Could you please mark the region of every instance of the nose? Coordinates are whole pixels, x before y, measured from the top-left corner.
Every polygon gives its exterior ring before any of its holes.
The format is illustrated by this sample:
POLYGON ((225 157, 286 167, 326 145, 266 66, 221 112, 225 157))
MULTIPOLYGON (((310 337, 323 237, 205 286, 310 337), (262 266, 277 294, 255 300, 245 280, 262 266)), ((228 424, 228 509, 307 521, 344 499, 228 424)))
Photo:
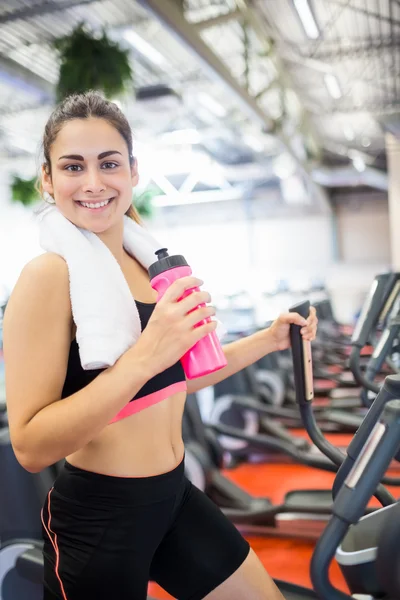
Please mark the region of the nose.
POLYGON ((91 169, 87 169, 84 184, 82 189, 84 193, 98 194, 105 191, 106 186, 102 180, 101 173, 96 167, 91 169))

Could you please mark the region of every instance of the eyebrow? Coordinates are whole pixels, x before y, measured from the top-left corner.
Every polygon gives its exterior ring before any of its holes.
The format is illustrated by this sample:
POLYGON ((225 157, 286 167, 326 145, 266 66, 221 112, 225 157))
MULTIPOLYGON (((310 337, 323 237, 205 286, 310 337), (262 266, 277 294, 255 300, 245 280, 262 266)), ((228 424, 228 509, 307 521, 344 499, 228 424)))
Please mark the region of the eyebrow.
MULTIPOLYGON (((65 155, 61 156, 58 160, 65 159, 73 160, 84 161, 84 157, 80 155, 77 155, 74 154, 70 155, 65 155)), ((111 150, 99 154, 97 158, 100 160, 104 158, 114 154, 118 154, 122 155, 119 151, 115 151, 111 150)))

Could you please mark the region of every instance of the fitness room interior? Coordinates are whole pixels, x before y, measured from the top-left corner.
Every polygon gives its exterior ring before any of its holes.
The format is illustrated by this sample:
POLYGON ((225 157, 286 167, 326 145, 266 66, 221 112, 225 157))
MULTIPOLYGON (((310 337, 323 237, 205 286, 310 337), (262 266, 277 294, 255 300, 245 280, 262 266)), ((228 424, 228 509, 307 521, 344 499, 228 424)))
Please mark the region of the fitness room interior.
MULTIPOLYGON (((140 173, 131 197, 142 226, 165 245, 173 259, 166 268, 187 265, 211 298, 219 324, 217 344, 247 349, 240 341, 270 330, 280 315, 308 318, 314 306, 318 321, 314 339, 305 341, 300 321, 286 326, 287 347, 235 358, 244 367, 188 395, 181 414, 185 477, 213 501, 249 544, 286 599, 357 600, 400 599, 400 236, 400 2, 396 0, 1 0, 0 17, 0 600, 42 600, 44 565, 41 510, 66 456, 42 468, 27 468, 18 460, 10 434, 15 378, 7 373, 15 352, 21 354, 19 378, 24 380, 24 350, 7 339, 7 311, 24 267, 45 253, 40 234, 40 209, 57 211, 39 185, 43 171, 43 133, 51 113, 68 95, 94 90, 121 109, 133 131, 133 152, 140 173)), ((174 598, 148 577, 147 600, 174 598)), ((18 307, 21 320, 33 299, 25 296, 18 307)), ((71 600, 66 591, 54 597, 71 600)))

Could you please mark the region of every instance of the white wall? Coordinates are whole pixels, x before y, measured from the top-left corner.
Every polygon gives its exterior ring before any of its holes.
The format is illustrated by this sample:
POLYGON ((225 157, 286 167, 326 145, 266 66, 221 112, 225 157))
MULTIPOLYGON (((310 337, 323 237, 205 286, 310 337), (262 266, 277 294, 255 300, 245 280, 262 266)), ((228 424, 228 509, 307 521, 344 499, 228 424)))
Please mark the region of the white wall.
POLYGON ((372 192, 361 194, 355 189, 353 193, 335 195, 338 259, 329 271, 328 286, 331 291, 334 304, 335 313, 338 319, 345 322, 350 322, 362 303, 375 275, 390 270, 390 241, 389 218, 387 195, 383 192, 372 192))
POLYGON ((364 203, 362 199, 355 203, 340 204, 337 208, 337 221, 339 249, 341 260, 350 263, 367 263, 382 262, 390 264, 391 253, 390 242, 390 227, 388 203, 381 199, 376 201, 370 200, 364 203))

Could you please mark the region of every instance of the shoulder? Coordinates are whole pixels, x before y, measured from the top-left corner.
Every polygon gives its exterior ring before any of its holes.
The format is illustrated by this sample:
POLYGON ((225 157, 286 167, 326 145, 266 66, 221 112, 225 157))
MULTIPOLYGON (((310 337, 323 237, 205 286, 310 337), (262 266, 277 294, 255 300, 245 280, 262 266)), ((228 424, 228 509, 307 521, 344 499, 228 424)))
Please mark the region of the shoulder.
POLYGON ((37 286, 54 287, 59 285, 64 289, 69 287, 69 275, 67 263, 62 257, 54 253, 45 253, 36 257, 26 264, 23 269, 20 276, 19 281, 22 281, 26 284, 37 286))
POLYGON ((44 278, 48 277, 51 275, 61 277, 68 276, 68 269, 67 264, 63 258, 57 254, 49 252, 47 252, 34 258, 25 265, 21 274, 28 275, 35 275, 44 278))
POLYGON ((56 254, 52 253, 46 253, 36 257, 27 263, 22 270, 10 298, 9 303, 17 302, 18 305, 20 302, 39 303, 44 303, 47 307, 53 303, 58 303, 60 307, 64 306, 67 310, 70 304, 69 289, 69 275, 67 265, 63 258, 56 254))

